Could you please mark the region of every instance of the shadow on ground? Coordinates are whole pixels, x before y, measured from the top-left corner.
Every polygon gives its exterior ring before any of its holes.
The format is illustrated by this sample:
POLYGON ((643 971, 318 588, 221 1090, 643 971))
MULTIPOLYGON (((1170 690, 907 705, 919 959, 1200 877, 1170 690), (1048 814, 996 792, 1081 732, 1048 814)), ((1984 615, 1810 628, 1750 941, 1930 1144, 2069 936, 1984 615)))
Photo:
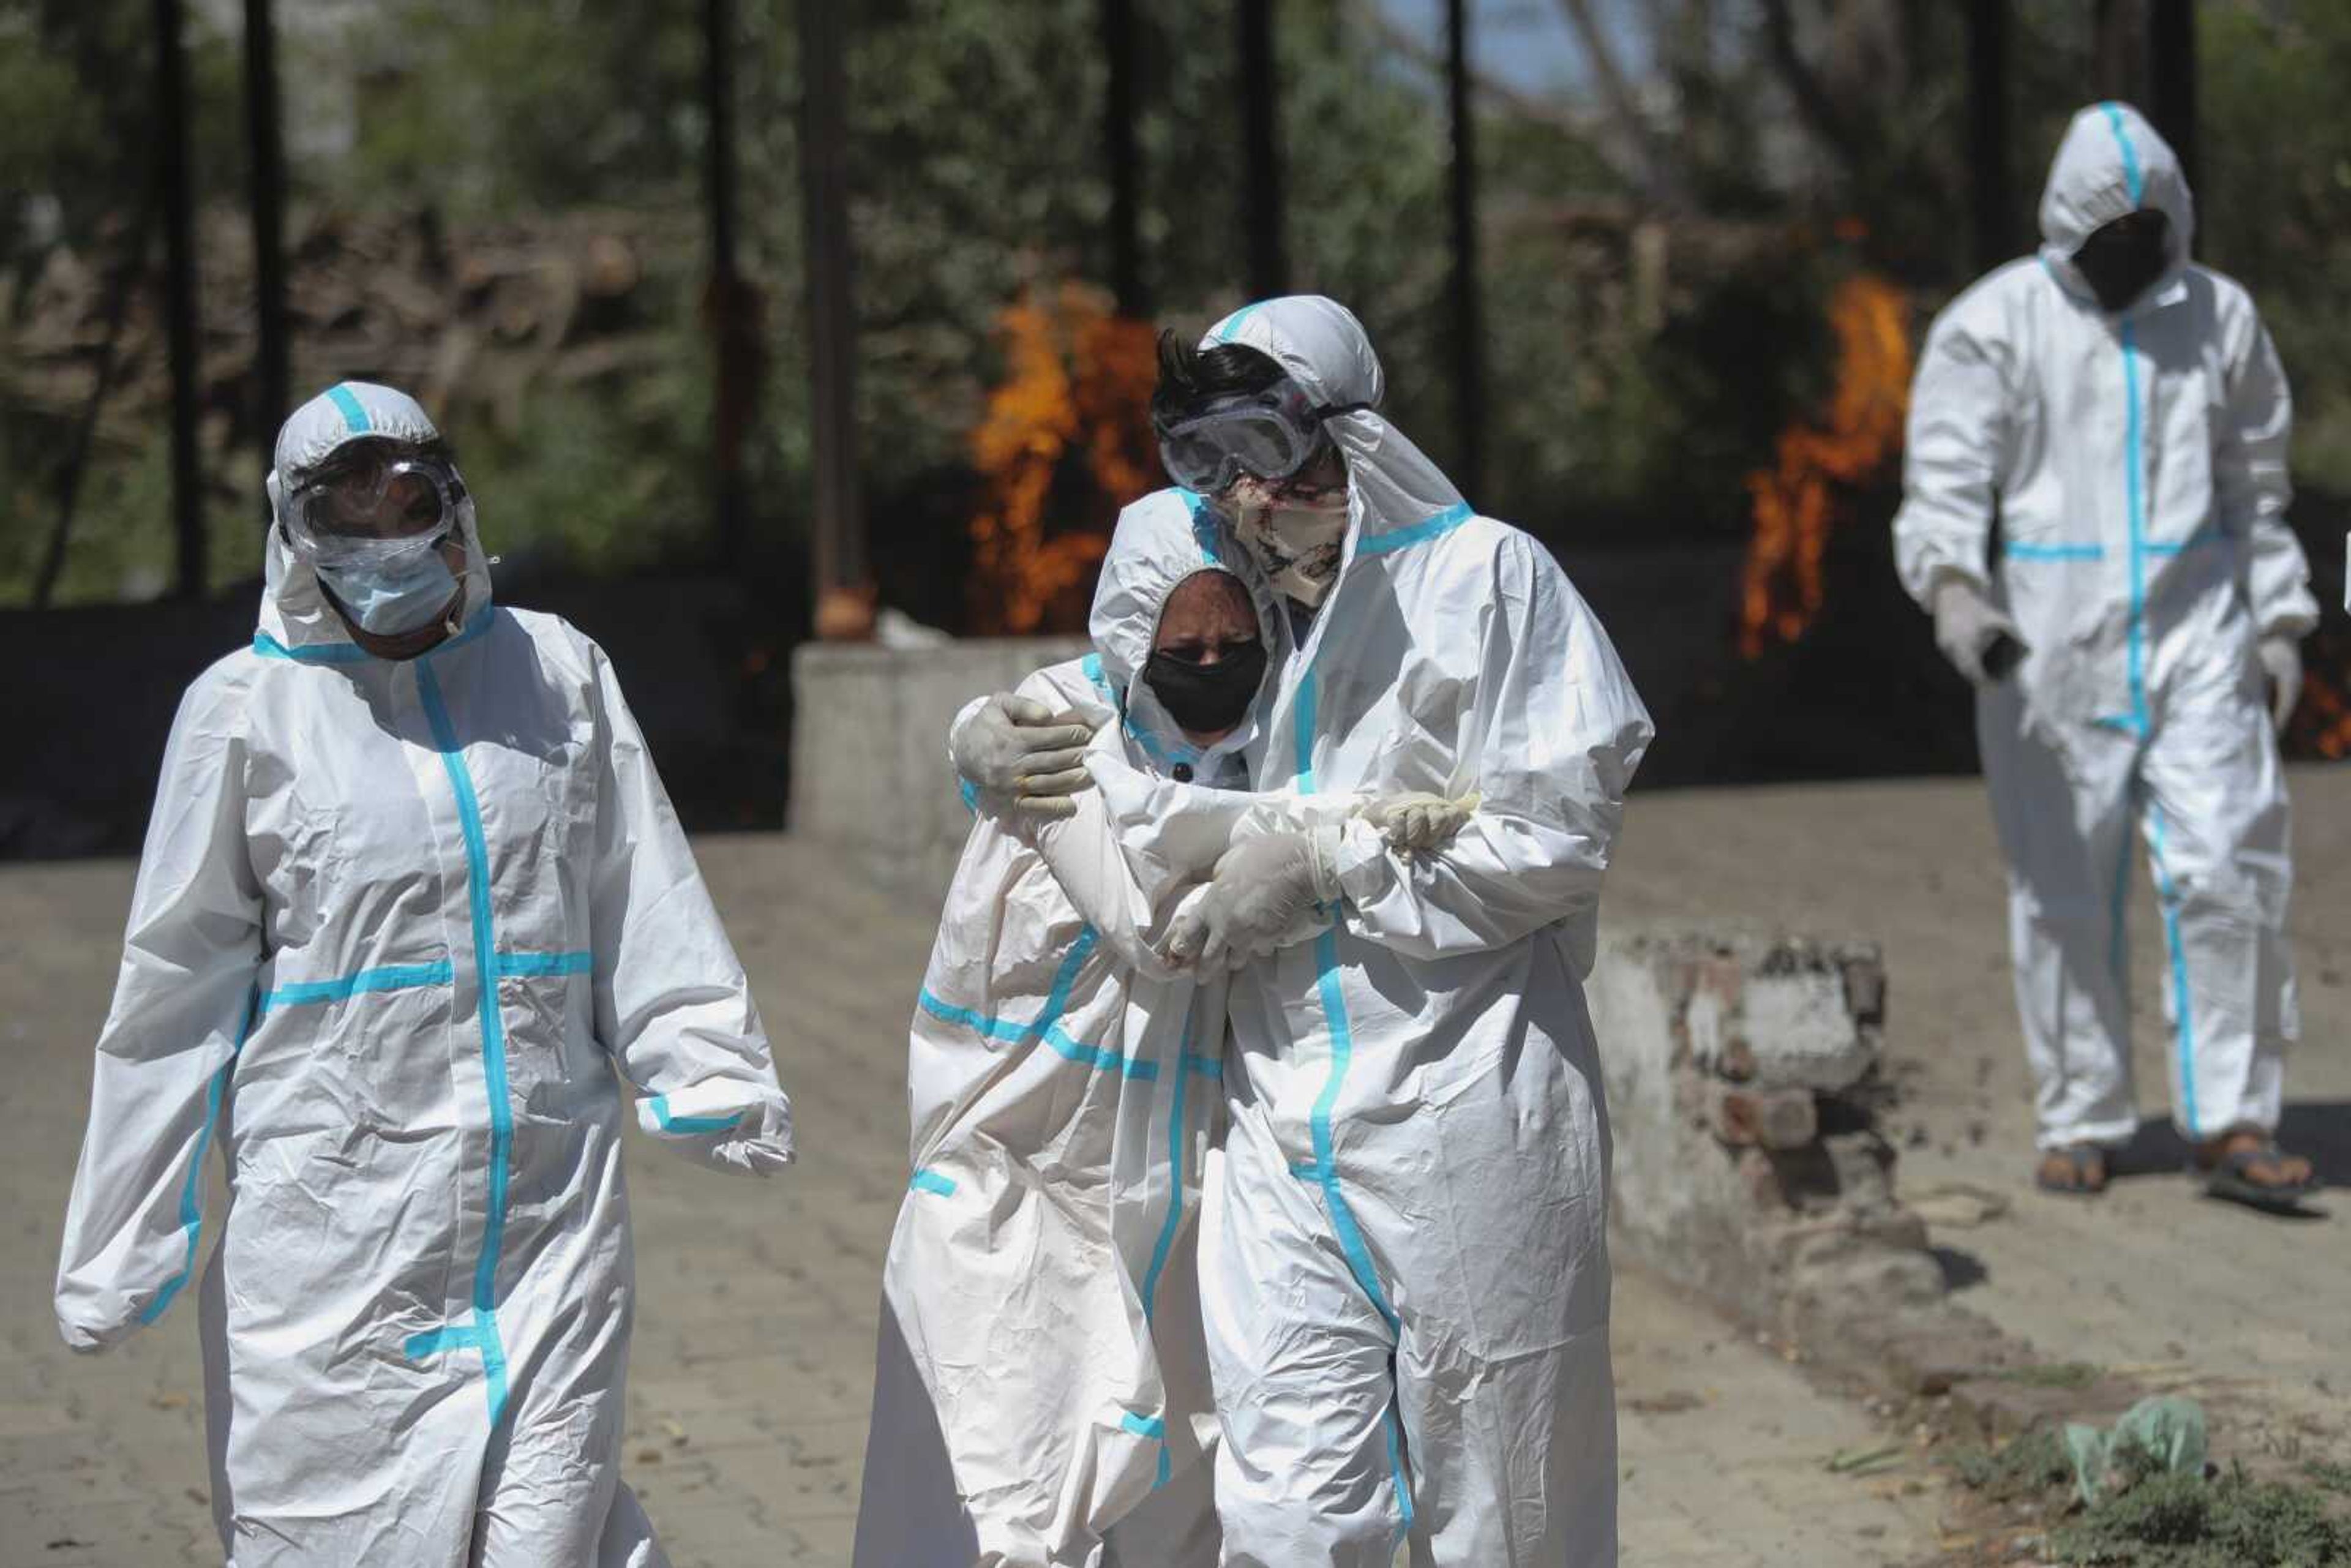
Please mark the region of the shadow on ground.
MULTIPOLYGON (((2293 1103, 2283 1108, 2277 1140, 2285 1150, 2309 1158, 2321 1180, 2330 1188, 2351 1188, 2351 1101, 2293 1103)), ((2189 1164, 2189 1146, 2167 1116, 2144 1117, 2130 1142, 2115 1154, 2113 1174, 2123 1177, 2179 1172, 2189 1164)))
MULTIPOLYGON (((2351 1188, 2351 1101, 2291 1103, 2283 1108, 2277 1137, 2282 1148, 2309 1159, 2325 1188, 2338 1194, 2351 1188)), ((2152 1116, 2143 1119, 2129 1143, 2116 1152, 2111 1162, 2112 1175, 2118 1179, 2179 1173, 2190 1164, 2190 1147, 2167 1116, 2152 1116)), ((2325 1218, 2330 1210, 2306 1207, 2278 1217, 2305 1219, 2325 1218)))
POLYGON ((1938 1245, 1931 1249, 1931 1254, 1941 1272, 1946 1290, 1956 1293, 1980 1284, 1989 1279, 1989 1271, 1979 1257, 1971 1252, 1950 1247, 1938 1245))

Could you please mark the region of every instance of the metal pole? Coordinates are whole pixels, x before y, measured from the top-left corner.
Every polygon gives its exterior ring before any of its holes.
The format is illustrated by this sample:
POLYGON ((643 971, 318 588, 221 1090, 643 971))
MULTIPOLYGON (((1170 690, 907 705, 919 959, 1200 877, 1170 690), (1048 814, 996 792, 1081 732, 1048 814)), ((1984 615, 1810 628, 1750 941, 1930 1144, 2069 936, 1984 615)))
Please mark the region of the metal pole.
POLYGON ((1108 220, 1109 277, 1121 314, 1142 319, 1151 314, 1143 272, 1139 234, 1140 173, 1134 131, 1136 103, 1132 0, 1102 0, 1100 7, 1101 41, 1108 70, 1103 131, 1110 190, 1108 220))
POLYGON ((1271 23, 1271 0, 1240 0, 1238 7, 1239 78, 1243 117, 1243 225, 1249 246, 1249 282, 1252 298, 1262 298, 1284 294, 1288 287, 1288 270, 1283 241, 1281 166, 1277 116, 1277 72, 1271 23))
POLYGON ((866 549, 856 455, 852 256, 848 226, 843 9, 836 0, 799 0, 799 16, 804 84, 800 138, 809 271, 815 485, 814 551, 815 585, 820 608, 829 594, 859 588, 867 579, 866 549))
POLYGON ((258 333, 254 419, 265 475, 272 465, 274 433, 290 411, 290 350, 283 250, 283 196, 285 181, 272 0, 245 0, 244 65, 251 212, 258 333))
POLYGON ((185 68, 180 0, 153 0, 157 75, 154 142, 165 227, 167 338, 172 393, 171 451, 177 565, 176 591, 182 599, 201 599, 205 588, 206 549, 195 428, 198 382, 192 200, 186 152, 188 123, 185 68))
POLYGON ((2149 110, 2157 130, 2173 147, 2189 187, 2197 196, 2200 220, 2210 194, 2198 183, 2198 84, 2195 6, 2191 0, 2152 0, 2148 16, 2149 110))
POLYGON ((755 329, 742 297, 744 286, 737 269, 737 172, 732 55, 736 41, 732 0, 705 0, 703 89, 708 131, 705 167, 710 251, 707 319, 714 348, 713 525, 719 559, 730 568, 742 567, 744 551, 742 450, 748 423, 750 344, 747 336, 755 329))
POLYGON ((1450 196, 1454 260, 1451 286, 1457 409, 1457 483, 1475 500, 1481 478, 1485 417, 1482 371, 1481 316, 1478 276, 1476 164, 1468 48, 1468 0, 1447 0, 1447 87, 1451 132, 1450 196))
POLYGON ((2092 9, 2093 44, 2093 80, 2095 96, 2102 99, 2136 99, 2139 89, 2132 46, 2137 30, 2139 0, 2095 0, 2092 9))
POLYGON ((2008 0, 1977 0, 1966 9, 1969 35, 1969 140, 1975 262, 1978 271, 1988 271, 2012 256, 2010 173, 2007 151, 2007 69, 2009 8, 2008 0))

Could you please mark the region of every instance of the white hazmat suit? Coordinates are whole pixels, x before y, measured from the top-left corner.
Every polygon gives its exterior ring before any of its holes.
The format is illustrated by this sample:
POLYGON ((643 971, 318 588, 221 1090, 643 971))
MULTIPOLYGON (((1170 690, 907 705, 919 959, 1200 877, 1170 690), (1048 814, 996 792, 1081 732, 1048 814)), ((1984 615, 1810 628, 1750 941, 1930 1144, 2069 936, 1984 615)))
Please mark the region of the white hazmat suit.
POLYGON ((1217 566, 1215 520, 1169 492, 1126 510, 1105 560, 1092 621, 1099 653, 1037 672, 1018 693, 1098 728, 1087 762, 1099 782, 1067 821, 1028 821, 965 784, 976 819, 948 894, 913 1026, 908 1083, 914 1172, 889 1249, 876 1406, 855 1561, 863 1568, 967 1568, 971 1564, 1211 1564, 1217 1554, 1206 1462, 1216 1431, 1197 1306, 1196 1260, 1203 1165, 1218 1110, 1226 980, 1173 972, 1152 951, 1163 922, 1214 864, 1251 797, 1172 781, 1171 772, 1232 780, 1250 724, 1204 754, 1187 743, 1139 678, 1167 596, 1185 578, 1217 566))
POLYGON ((1581 988, 1593 957, 1598 901, 1628 784, 1653 727, 1604 630, 1547 552, 1520 530, 1475 514, 1437 468, 1377 413, 1384 376, 1360 324, 1332 300, 1294 297, 1246 307, 1208 335, 1268 352, 1323 406, 1364 405, 1326 421, 1346 465, 1349 519, 1340 573, 1300 647, 1286 624, 1259 778, 1310 795, 1416 791, 1480 805, 1446 848, 1400 856, 1360 817, 1338 832, 1336 925, 1238 972, 1233 985, 1222 1230, 1204 1275, 1208 1339, 1224 1437, 1215 1479, 1228 1564, 1384 1566, 1407 1531, 1419 1564, 1614 1563, 1616 1480, 1605 1226, 1609 1147, 1597 1053, 1581 988))
POLYGON ((2012 677, 1979 689, 1977 719, 1996 824, 2010 870, 2010 925, 2017 1000, 2037 1088, 2038 1140, 2043 1148, 2124 1143, 2136 1130, 2128 1052, 2124 918, 2133 821, 2145 837, 2163 916, 2175 1121, 2190 1140, 2278 1124, 2284 1046, 2297 1032, 2294 974, 2283 930, 2291 876, 2286 792, 2262 689, 2260 643, 2301 637, 2317 620, 2303 554, 2285 522, 2291 399, 2272 343, 2241 286, 2188 260, 2193 205, 2175 154, 2133 109, 2101 103, 2075 116, 2055 156, 2040 209, 2043 251, 1990 274, 1949 306, 1933 325, 1912 392, 1903 505, 1894 525, 1896 562, 1906 589, 1928 607, 1950 579, 1974 586, 2012 617, 2027 652, 2012 677), (2071 257, 2093 229, 2149 206, 2168 218, 2170 268, 2118 315, 2101 308, 2071 257))
MULTIPOLYGON (((495 607, 469 501, 457 513, 465 561, 463 630, 417 659, 389 663, 360 649, 274 527, 257 635, 193 684, 174 722, 142 859, 113 1004, 99 1043, 91 1114, 65 1228, 55 1303, 68 1344, 95 1351, 160 1318, 191 1278, 204 1222, 204 1158, 217 1145, 231 1190, 218 1250, 199 1294, 216 1521, 232 1567, 378 1563, 411 1568, 643 1567, 666 1561, 618 1471, 633 1274, 621 1162, 621 1080, 635 1085, 640 1126, 716 1166, 768 1171, 790 1159, 790 1122, 749 992, 611 669, 598 646, 556 617, 495 607)), ((296 412, 279 436, 271 491, 360 434, 425 442, 434 429, 412 400, 384 388, 346 382, 296 412)))

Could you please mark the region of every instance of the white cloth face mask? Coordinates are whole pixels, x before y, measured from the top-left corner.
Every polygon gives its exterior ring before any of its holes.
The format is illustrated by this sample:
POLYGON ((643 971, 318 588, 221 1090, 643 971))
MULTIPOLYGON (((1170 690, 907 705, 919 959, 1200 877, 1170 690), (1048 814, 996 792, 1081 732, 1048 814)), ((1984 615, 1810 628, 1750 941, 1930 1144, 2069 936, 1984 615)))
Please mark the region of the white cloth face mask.
POLYGON ((1349 518, 1346 493, 1343 489, 1322 503, 1310 507, 1289 504, 1243 508, 1237 532, 1273 586, 1308 608, 1318 608, 1338 578, 1349 518))

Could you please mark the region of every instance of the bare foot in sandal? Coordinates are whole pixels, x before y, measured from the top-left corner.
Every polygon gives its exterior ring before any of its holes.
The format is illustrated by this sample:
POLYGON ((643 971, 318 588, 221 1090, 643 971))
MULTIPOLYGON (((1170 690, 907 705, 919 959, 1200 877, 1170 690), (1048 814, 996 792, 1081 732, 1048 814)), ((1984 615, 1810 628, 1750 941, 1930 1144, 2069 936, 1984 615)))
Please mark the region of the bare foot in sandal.
POLYGON ((2256 1128, 2239 1127, 2194 1146, 2194 1166, 2207 1175, 2207 1190, 2211 1196, 2262 1208, 2291 1208, 2320 1188, 2310 1160, 2281 1150, 2271 1134, 2256 1128))
POLYGON ((2108 1180, 2105 1152, 2095 1145, 2072 1145, 2043 1151, 2035 1172, 2035 1184, 2043 1190, 2069 1196, 2092 1197, 2104 1193, 2108 1180))

